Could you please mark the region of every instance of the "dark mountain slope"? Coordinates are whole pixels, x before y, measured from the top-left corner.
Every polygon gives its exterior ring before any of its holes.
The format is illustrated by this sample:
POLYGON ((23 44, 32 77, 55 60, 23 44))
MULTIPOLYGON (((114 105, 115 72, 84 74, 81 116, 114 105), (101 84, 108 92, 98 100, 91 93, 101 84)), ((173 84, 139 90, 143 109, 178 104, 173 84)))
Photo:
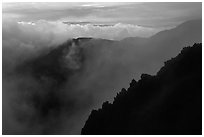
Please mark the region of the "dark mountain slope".
POLYGON ((127 91, 123 88, 114 100, 113 104, 106 102, 102 104, 102 109, 97 110, 93 110, 81 132, 83 134, 202 134, 202 63, 202 44, 194 44, 193 47, 184 48, 178 56, 166 62, 164 67, 158 72, 156 76, 151 76, 143 73, 139 81, 132 80, 127 91))

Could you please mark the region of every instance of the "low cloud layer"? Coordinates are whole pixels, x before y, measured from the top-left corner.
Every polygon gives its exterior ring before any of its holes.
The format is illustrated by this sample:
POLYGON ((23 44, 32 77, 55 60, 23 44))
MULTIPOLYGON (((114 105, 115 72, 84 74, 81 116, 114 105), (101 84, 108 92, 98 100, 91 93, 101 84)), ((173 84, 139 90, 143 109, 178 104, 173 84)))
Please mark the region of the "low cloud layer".
MULTIPOLYGON (((149 37, 156 33, 160 31, 165 28, 158 28, 144 27, 135 25, 118 23, 113 25, 95 24, 90 23, 84 24, 77 23, 73 24, 66 24, 60 21, 50 22, 51 21, 42 20, 35 22, 27 22, 21 21, 11 22, 7 19, 4 23, 4 28, 2 28, 6 31, 5 29, 10 30, 12 29, 12 35, 16 37, 15 32, 21 33, 27 37, 38 37, 44 42, 50 42, 50 44, 55 44, 64 41, 68 38, 88 37, 99 38, 114 40, 119 40, 123 39, 127 37, 149 37)), ((26 40, 30 41, 30 38, 26 40)))

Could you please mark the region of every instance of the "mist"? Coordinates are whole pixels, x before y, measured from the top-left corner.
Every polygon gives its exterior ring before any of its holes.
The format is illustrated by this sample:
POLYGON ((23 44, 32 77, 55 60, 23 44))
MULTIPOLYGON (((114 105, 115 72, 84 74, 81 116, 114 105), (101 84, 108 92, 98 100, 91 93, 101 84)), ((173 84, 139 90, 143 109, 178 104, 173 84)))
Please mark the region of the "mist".
POLYGON ((202 20, 184 21, 180 25, 156 28, 122 23, 117 23, 113 25, 101 26, 94 25, 89 23, 84 25, 80 24, 71 25, 58 21, 39 20, 37 21, 22 21, 9 17, 4 17, 2 25, 2 95, 3 107, 2 105, 3 134, 79 134, 92 109, 99 108, 104 101, 113 101, 113 97, 123 88, 127 88, 132 79, 139 79, 142 73, 156 74, 165 61, 177 55, 184 46, 189 46, 193 43, 202 41, 202 20))

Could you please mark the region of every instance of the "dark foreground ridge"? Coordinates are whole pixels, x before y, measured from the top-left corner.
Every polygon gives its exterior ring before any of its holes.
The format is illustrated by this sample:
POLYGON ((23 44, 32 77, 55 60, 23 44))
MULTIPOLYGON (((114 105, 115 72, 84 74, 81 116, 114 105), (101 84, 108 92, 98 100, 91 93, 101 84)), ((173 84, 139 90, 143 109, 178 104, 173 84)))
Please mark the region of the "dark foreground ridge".
POLYGON ((158 72, 156 76, 151 76, 147 74, 142 74, 139 81, 132 80, 128 89, 122 89, 120 93, 118 93, 114 100, 113 104, 106 102, 102 104, 102 109, 92 111, 81 132, 81 134, 137 134, 141 135, 146 134, 161 134, 165 135, 174 134, 182 134, 186 135, 191 134, 202 134, 202 44, 194 44, 193 47, 185 47, 178 56, 166 62, 164 67, 158 72))

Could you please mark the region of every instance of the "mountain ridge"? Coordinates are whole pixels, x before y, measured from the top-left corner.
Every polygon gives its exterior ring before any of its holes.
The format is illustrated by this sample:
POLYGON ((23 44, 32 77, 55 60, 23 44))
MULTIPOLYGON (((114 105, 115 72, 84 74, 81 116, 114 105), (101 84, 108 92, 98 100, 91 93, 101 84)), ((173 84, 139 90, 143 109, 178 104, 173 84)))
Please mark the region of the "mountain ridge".
POLYGON ((152 135, 160 134, 164 135, 183 134, 185 135, 190 134, 202 134, 202 68, 202 51, 201 44, 194 44, 194 46, 184 48, 178 56, 170 60, 165 62, 165 66, 160 69, 156 76, 152 76, 147 74, 142 74, 139 81, 132 80, 130 86, 127 90, 123 88, 114 99, 113 103, 105 102, 103 103, 102 108, 92 111, 86 123, 82 129, 81 134, 101 135, 106 134, 114 135, 123 134, 133 134, 146 135, 144 134, 152 135))

